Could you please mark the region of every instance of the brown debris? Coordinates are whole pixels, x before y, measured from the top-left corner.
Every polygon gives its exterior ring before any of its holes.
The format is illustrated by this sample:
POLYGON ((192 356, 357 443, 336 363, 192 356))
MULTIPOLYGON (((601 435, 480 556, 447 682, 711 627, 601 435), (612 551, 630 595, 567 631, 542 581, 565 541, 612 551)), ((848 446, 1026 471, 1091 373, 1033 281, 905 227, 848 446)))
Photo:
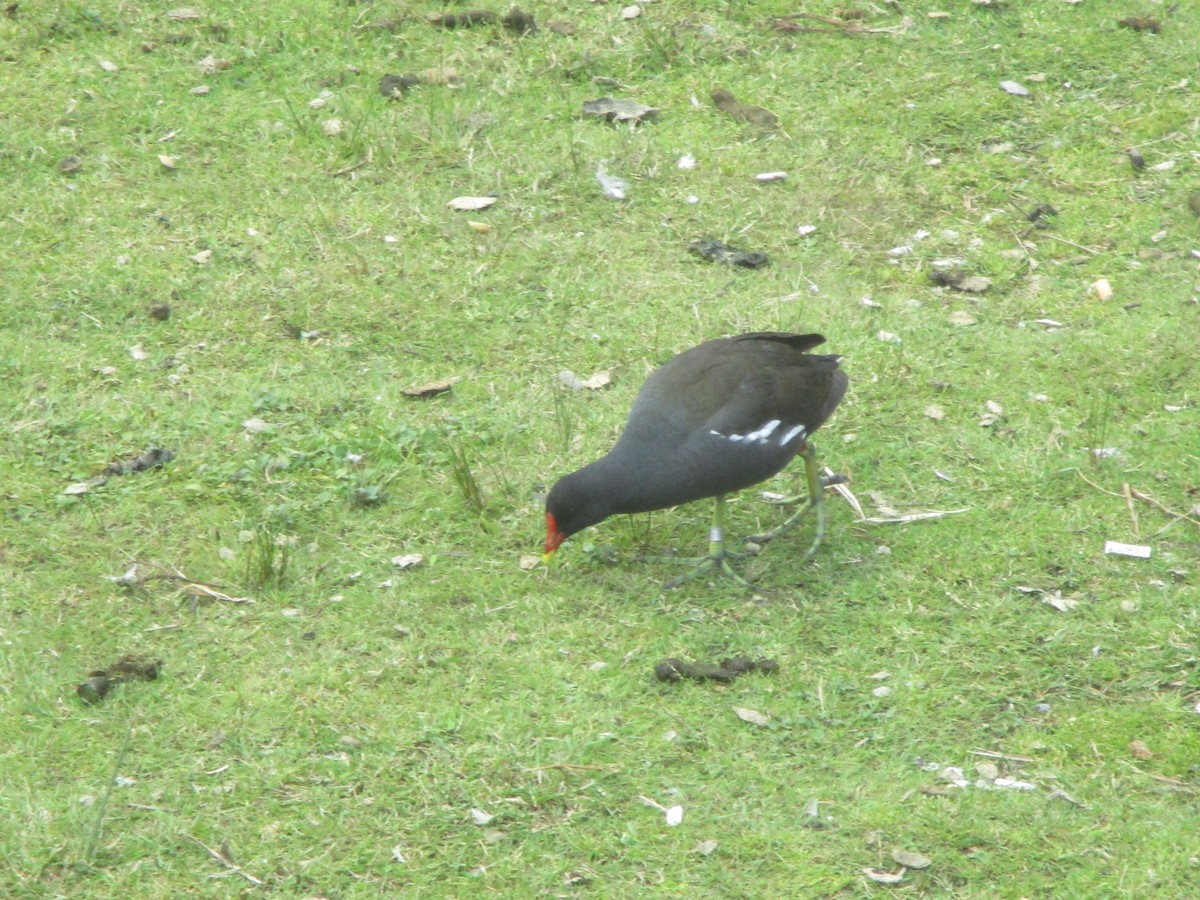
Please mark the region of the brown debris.
POLYGON ((701 681, 715 681, 721 683, 728 683, 743 674, 757 670, 766 673, 773 672, 778 669, 778 663, 771 659, 753 660, 747 657, 736 657, 723 660, 719 663, 688 662, 675 658, 667 658, 655 665, 655 676, 657 680, 669 683, 679 682, 685 678, 701 681))
POLYGON ((534 17, 514 6, 503 18, 491 10, 469 10, 459 13, 431 13, 427 20, 430 24, 451 29, 500 24, 509 30, 521 34, 537 32, 536 21, 534 17))
POLYGON ((521 34, 532 33, 537 31, 536 21, 532 15, 521 11, 518 7, 513 7, 502 21, 503 25, 510 30, 521 34))
POLYGON ((494 24, 500 20, 495 12, 488 10, 468 10, 461 13, 430 13, 427 21, 432 25, 436 25, 450 29, 462 27, 471 27, 479 25, 494 24))
POLYGON ((687 249, 691 252, 707 260, 724 264, 754 269, 768 265, 769 261, 768 255, 761 252, 741 250, 712 238, 704 238, 695 240, 689 243, 687 249))
POLYGON ((989 290, 991 286, 991 280, 983 276, 969 276, 959 269, 952 269, 946 270, 936 269, 930 272, 930 280, 934 285, 947 287, 965 293, 983 293, 989 290))
POLYGON ((1147 31, 1156 34, 1160 33, 1162 26, 1159 21, 1151 17, 1129 17, 1118 21, 1117 26, 1138 32, 1147 31))
POLYGON ((460 381, 461 377, 448 378, 402 389, 404 395, 415 398, 425 398, 448 392, 452 389, 453 385, 460 381))
POLYGON ((399 99, 409 88, 421 83, 419 76, 412 74, 388 74, 381 77, 378 87, 379 93, 384 97, 390 99, 399 99))
POLYGON ((716 107, 736 120, 754 125, 765 130, 774 130, 778 125, 778 116, 759 106, 741 103, 729 91, 718 87, 711 92, 711 99, 716 107))
POLYGON ((103 472, 103 476, 116 476, 140 472, 145 470, 163 465, 174 458, 174 452, 168 449, 156 447, 152 447, 141 455, 107 465, 103 472))
POLYGON ((898 28, 867 28, 858 23, 867 16, 864 11, 855 9, 837 9, 834 16, 829 17, 808 13, 798 13, 775 17, 770 22, 771 29, 785 33, 818 33, 851 35, 862 34, 879 34, 898 33, 898 28), (798 20, 809 20, 818 22, 829 27, 821 27, 801 25, 798 20))
POLYGON ((116 685, 132 681, 152 681, 157 679, 163 664, 162 660, 128 654, 106 669, 91 671, 88 680, 77 686, 77 693, 84 702, 90 704, 96 703, 105 698, 116 685))

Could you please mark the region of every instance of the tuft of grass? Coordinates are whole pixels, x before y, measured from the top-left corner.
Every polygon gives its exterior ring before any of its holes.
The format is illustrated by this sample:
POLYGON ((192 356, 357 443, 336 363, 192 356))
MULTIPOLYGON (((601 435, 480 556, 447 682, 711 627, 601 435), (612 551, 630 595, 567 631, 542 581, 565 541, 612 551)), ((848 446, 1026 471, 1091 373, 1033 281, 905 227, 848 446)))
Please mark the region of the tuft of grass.
POLYGON ((251 591, 283 589, 290 577, 289 568, 293 560, 291 549, 296 540, 295 536, 264 527, 260 527, 247 535, 248 539, 245 545, 244 583, 251 591))
POLYGON ((449 439, 446 448, 446 457, 451 479, 464 503, 479 516, 486 512, 487 506, 484 497, 465 449, 461 444, 449 439))

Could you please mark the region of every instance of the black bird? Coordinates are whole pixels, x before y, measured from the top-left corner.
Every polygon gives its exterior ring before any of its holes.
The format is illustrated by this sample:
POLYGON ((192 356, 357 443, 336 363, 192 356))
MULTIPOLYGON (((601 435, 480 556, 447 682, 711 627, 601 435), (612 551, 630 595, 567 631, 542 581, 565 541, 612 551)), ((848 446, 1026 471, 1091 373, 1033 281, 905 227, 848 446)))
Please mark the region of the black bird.
POLYGON ((566 538, 615 514, 647 512, 710 497, 717 498, 708 554, 693 572, 667 583, 669 587, 711 568, 744 583, 730 568, 724 546, 724 495, 754 485, 781 471, 798 453, 805 458, 808 492, 803 505, 784 525, 748 540, 762 542, 784 533, 812 506, 818 510, 817 536, 807 556, 816 551, 824 532, 823 488, 809 440, 834 411, 847 390, 849 380, 838 364, 839 356, 805 352, 825 342, 822 335, 761 332, 708 341, 674 357, 650 375, 637 397, 622 435, 608 455, 558 480, 546 498, 546 562, 566 538))

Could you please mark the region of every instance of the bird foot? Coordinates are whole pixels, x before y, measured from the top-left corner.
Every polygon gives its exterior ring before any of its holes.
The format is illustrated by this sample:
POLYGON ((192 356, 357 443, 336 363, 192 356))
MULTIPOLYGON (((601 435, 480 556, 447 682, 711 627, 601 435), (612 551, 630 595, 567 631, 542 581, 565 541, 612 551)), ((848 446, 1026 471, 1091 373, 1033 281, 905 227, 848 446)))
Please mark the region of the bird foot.
MULTIPOLYGON (((665 589, 673 589, 694 578, 710 572, 721 577, 727 578, 739 585, 748 589, 754 587, 751 583, 735 572, 729 563, 729 559, 743 556, 744 554, 723 551, 718 555, 712 555, 700 559, 699 564, 689 571, 683 574, 667 580, 664 584, 665 589)), ((695 562, 694 558, 688 562, 695 562)))
POLYGON ((803 506, 797 510, 784 522, 780 525, 763 533, 748 536, 744 539, 746 543, 757 549, 792 529, 804 515, 808 513, 815 505, 810 498, 805 498, 803 506))
MULTIPOLYGON (((766 500, 768 504, 779 506, 792 506, 802 503, 807 503, 811 501, 811 495, 805 494, 766 500)), ((822 490, 835 485, 850 483, 849 477, 841 474, 832 474, 819 476, 819 485, 822 490)))

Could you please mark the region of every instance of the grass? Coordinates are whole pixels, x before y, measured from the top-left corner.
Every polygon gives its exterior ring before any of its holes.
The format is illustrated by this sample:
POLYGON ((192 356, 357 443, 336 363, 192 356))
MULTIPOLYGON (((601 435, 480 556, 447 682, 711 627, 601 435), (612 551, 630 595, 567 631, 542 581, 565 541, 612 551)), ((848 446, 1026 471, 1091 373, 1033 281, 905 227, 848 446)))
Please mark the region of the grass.
MULTIPOLYGON (((3 539, 0 543, 0 892, 12 897, 501 895, 1102 897, 1191 896, 1200 862, 1195 826, 1200 778, 1196 524, 1122 492, 1125 484, 1181 514, 1197 505, 1197 225, 1186 198, 1200 186, 1195 149, 1196 10, 1151 3, 1161 34, 1131 32, 1107 4, 974 4, 871 6, 866 24, 895 34, 777 33, 766 24, 791 4, 649 4, 629 23, 610 5, 528 3, 543 28, 523 37, 493 26, 447 31, 424 23, 434 4, 212 3, 180 22, 149 6, 23 5, 0 20, 4 275, 0 313, 3 539), (639 553, 703 548, 707 505, 607 522, 565 544, 552 570, 519 567, 541 545, 541 492, 612 445, 643 376, 672 354, 711 336, 765 329, 822 331, 853 380, 847 400, 817 440, 821 462, 848 474, 866 506, 968 511, 908 526, 863 524, 832 501, 830 537, 813 563, 800 567, 803 528, 753 561, 758 593, 696 583, 663 593, 664 566, 632 562, 639 553), (780 670, 723 686, 656 683, 653 665, 668 655, 706 661, 739 654, 777 659, 780 670), (163 659, 159 680, 121 684, 100 704, 81 704, 74 687, 129 652, 163 659), (609 93, 662 108, 658 122, 633 129, 582 118, 581 103, 609 93), (771 254, 769 268, 743 273, 700 262, 685 247, 700 235, 771 254), (706 95, 717 84, 780 115, 782 131, 766 137, 712 109, 706 95), (464 87, 417 86, 396 102, 377 95, 380 75, 454 67, 464 87), (949 257, 994 283, 988 294, 961 294, 929 283, 933 262, 949 257), (178 454, 166 466, 63 492, 153 445, 178 454), (899 873, 896 848, 929 856, 896 887, 875 883, 863 869, 899 873), (561 370, 613 372, 608 390, 565 391, 561 370), (632 184, 628 202, 605 200, 593 175, 598 164, 632 184), (1148 561, 1104 554, 1107 539, 1152 546, 1148 561), (452 392, 416 400, 401 389, 457 376, 452 392), (455 213, 448 199, 496 195, 488 211, 455 213), (248 604, 214 599, 175 577, 180 573, 248 604), (1021 215, 1041 203, 1059 210, 1039 229, 1021 215), (678 828, 641 798, 685 809, 678 828), (108 580, 136 564, 144 582, 127 588, 108 580), (969 787, 945 787, 944 767, 963 768, 969 787), (1034 789, 996 789, 988 775, 1011 776, 1034 789), (764 713, 765 727, 740 720, 733 706, 764 713), (786 169, 786 181, 758 185, 753 174, 786 169), (1026 84, 1029 99, 1000 91, 1004 78, 1026 84), (416 552, 424 564, 400 571, 390 560, 416 552), (1139 146, 1149 167, 1132 170, 1126 147, 1139 146)), ((731 533, 750 534, 780 519, 750 491, 731 503, 731 533)))

